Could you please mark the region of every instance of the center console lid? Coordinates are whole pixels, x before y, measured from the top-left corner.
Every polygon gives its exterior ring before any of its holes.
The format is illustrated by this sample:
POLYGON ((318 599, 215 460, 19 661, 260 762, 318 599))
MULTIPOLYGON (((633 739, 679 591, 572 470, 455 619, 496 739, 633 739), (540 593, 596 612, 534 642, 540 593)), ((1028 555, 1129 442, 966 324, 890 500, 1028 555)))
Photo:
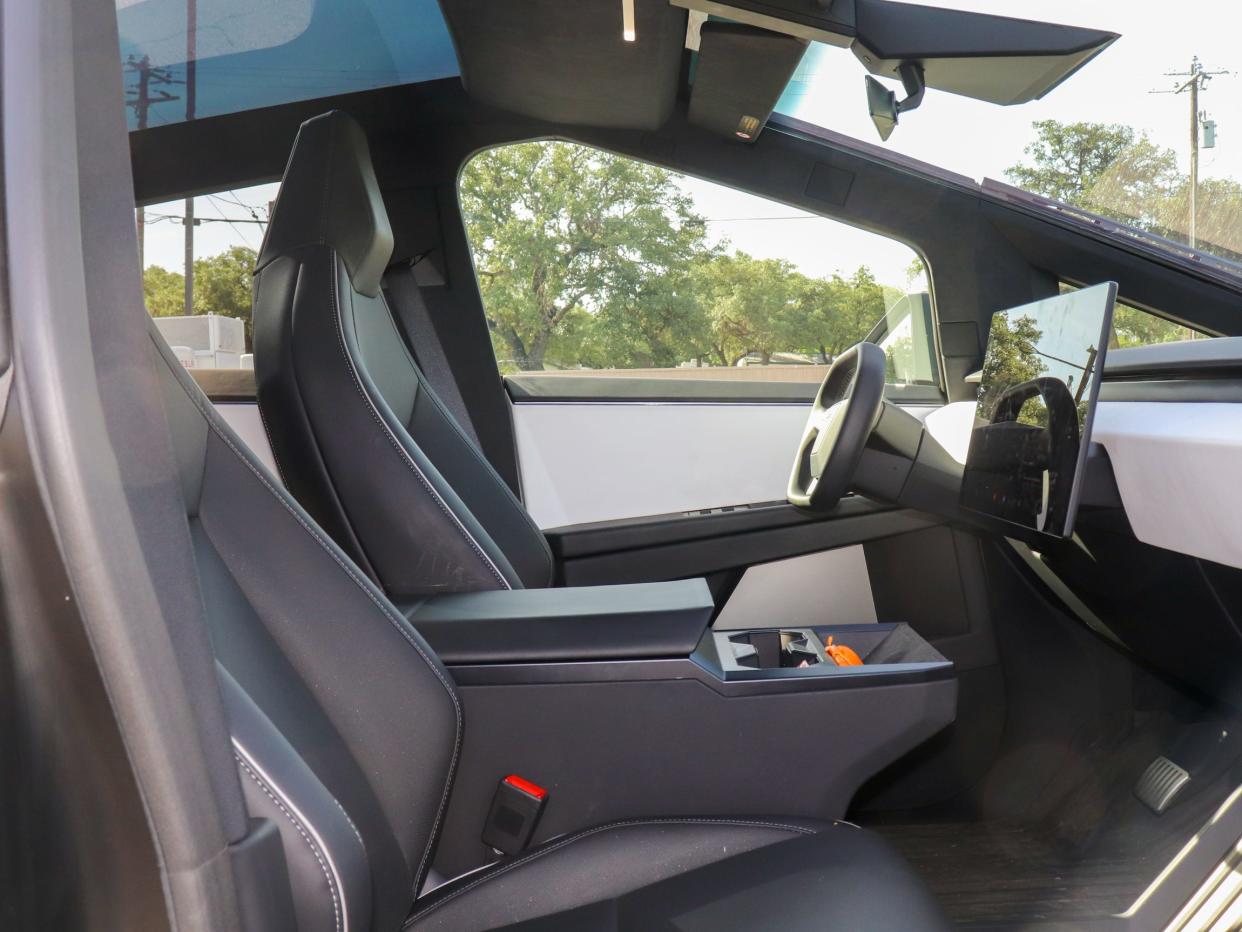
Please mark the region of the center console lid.
POLYGON ((400 606, 406 616, 445 664, 468 664, 619 659, 685 658, 695 651, 712 617, 714 602, 704 579, 693 579, 667 582, 549 589, 504 590, 438 595, 400 606))

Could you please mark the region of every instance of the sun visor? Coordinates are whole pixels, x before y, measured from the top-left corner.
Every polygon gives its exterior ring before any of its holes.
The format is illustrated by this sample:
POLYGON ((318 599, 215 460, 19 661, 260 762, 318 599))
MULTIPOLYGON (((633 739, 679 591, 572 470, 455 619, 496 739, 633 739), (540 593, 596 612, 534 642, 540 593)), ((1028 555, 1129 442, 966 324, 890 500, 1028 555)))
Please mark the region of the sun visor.
POLYGON ((917 66, 927 87, 1002 105, 1020 104, 1045 95, 1119 37, 1112 32, 882 0, 669 0, 677 6, 799 38, 851 49, 869 72, 880 77, 899 79, 902 66, 917 66))
POLYGON ((709 130, 750 142, 757 138, 809 44, 806 40, 743 24, 716 22, 702 24, 688 113, 689 122, 709 130))
POLYGON ((654 130, 666 121, 675 103, 686 28, 686 13, 662 0, 635 0, 633 30, 624 29, 623 4, 615 0, 439 0, 455 42, 465 88, 474 100, 519 114, 557 123, 654 130))
POLYGON ((871 74, 897 79, 902 62, 915 62, 921 65, 927 87, 1002 105, 1014 105, 1041 98, 1118 38, 1116 33, 996 16, 876 0, 856 0, 856 37, 851 49, 871 74))

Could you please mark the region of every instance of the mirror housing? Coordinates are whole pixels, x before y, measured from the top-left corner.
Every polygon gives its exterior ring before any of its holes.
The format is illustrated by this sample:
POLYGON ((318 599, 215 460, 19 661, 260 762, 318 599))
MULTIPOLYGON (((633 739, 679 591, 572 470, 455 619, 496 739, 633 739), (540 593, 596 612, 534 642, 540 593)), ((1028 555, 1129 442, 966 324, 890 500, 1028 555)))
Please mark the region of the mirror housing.
POLYGON ((866 91, 869 113, 882 141, 886 141, 897 124, 899 114, 915 109, 921 104, 926 88, 923 67, 916 62, 908 61, 901 63, 898 70, 907 96, 899 103, 894 93, 870 75, 866 75, 866 91))
POLYGON ((870 117, 882 141, 887 141, 898 121, 898 109, 895 93, 868 74, 865 78, 867 100, 870 117))

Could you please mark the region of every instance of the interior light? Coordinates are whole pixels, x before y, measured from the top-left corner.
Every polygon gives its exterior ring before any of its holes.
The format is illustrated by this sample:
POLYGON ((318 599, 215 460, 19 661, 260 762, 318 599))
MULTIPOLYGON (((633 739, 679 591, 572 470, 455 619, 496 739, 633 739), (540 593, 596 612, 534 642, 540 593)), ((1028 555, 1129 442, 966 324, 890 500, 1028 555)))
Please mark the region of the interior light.
POLYGON ((735 131, 735 136, 741 139, 749 141, 755 138, 762 125, 761 121, 756 117, 749 115, 743 115, 740 119, 735 131))
POLYGON ((636 38, 634 6, 634 0, 622 0, 623 30, 623 39, 627 42, 634 42, 636 38))

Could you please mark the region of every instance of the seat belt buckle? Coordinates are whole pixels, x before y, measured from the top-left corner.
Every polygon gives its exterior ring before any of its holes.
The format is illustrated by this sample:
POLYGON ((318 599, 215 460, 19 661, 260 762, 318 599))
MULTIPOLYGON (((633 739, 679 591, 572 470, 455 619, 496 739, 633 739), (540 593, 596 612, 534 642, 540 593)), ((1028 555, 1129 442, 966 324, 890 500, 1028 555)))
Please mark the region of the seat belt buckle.
POLYGON ((500 852, 510 855, 517 854, 526 848, 534 832, 548 796, 547 790, 515 774, 511 774, 500 781, 490 807, 482 835, 483 843, 500 852))

